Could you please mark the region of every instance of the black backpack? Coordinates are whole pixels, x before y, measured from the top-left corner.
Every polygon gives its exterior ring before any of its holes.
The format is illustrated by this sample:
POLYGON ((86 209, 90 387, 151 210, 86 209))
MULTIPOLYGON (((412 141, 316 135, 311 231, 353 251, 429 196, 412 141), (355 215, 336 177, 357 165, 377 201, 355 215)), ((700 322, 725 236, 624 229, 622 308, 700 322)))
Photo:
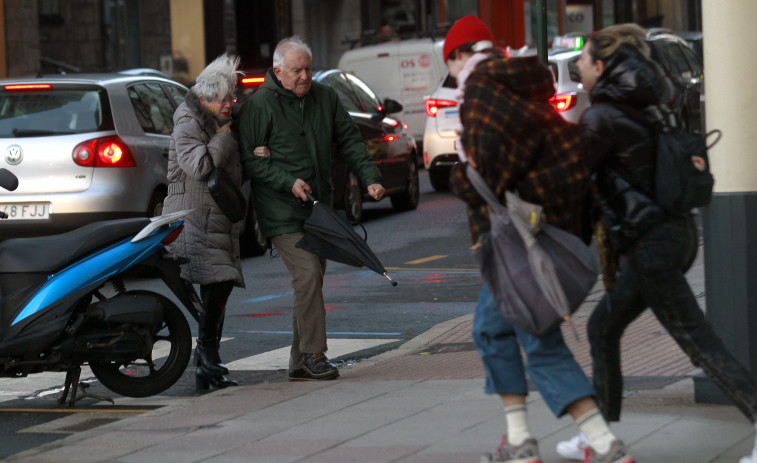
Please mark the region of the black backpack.
POLYGON ((617 105, 632 119, 647 126, 652 125, 655 134, 657 157, 655 171, 654 199, 664 210, 672 214, 688 214, 692 209, 705 206, 709 203, 714 183, 714 178, 710 171, 710 166, 707 150, 718 142, 722 134, 719 130, 713 130, 703 138, 688 134, 678 129, 674 114, 664 105, 647 107, 643 112, 625 105, 617 105), (712 134, 718 137, 708 146, 706 141, 712 134))

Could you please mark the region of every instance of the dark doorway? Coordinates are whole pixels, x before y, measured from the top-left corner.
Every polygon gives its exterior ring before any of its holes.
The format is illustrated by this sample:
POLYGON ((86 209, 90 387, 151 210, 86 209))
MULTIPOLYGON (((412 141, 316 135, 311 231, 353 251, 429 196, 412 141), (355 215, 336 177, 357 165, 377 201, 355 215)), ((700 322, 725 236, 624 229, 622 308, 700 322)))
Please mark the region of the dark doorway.
POLYGON ((249 72, 256 71, 263 71, 272 65, 272 57, 275 46, 280 39, 290 34, 291 28, 289 16, 290 9, 288 0, 278 0, 274 1, 262 0, 236 0, 237 52, 241 58, 241 69, 249 72))

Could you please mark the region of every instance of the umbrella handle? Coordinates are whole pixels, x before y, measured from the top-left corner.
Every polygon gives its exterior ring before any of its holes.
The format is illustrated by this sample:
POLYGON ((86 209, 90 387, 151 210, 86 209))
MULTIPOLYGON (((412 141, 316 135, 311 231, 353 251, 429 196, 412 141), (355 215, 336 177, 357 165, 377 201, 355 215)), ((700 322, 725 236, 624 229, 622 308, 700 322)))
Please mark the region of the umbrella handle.
POLYGON ((308 199, 314 203, 318 202, 317 201, 311 193, 305 190, 304 192, 308 199))

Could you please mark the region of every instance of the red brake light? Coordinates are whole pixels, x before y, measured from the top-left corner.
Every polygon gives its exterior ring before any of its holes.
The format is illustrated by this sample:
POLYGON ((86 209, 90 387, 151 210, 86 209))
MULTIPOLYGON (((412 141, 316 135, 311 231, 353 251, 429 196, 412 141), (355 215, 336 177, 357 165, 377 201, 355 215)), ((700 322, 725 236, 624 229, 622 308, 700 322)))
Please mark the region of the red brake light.
POLYGON ((245 77, 241 79, 241 84, 245 87, 251 87, 255 88, 258 87, 264 83, 265 79, 265 77, 245 77))
POLYGON ((448 100, 427 99, 425 102, 425 108, 426 112, 429 117, 436 117, 437 113, 440 108, 457 106, 457 102, 448 100))
POLYGON ((118 136, 109 136, 83 142, 76 146, 73 151, 73 159, 76 164, 87 167, 135 167, 136 163, 129 149, 118 136))
POLYGON ((389 142, 393 141, 398 138, 397 136, 393 135, 386 135, 382 138, 384 138, 384 140, 389 142))
POLYGON ((565 111, 575 106, 577 102, 577 98, 575 93, 567 93, 565 94, 559 94, 552 97, 549 101, 555 108, 559 112, 565 111))
POLYGON ((170 244, 178 238, 184 227, 183 223, 182 225, 179 226, 163 239, 161 242, 164 246, 170 244))
POLYGON ((4 90, 8 92, 24 92, 47 91, 52 89, 52 85, 48 84, 14 84, 12 85, 5 85, 4 90))

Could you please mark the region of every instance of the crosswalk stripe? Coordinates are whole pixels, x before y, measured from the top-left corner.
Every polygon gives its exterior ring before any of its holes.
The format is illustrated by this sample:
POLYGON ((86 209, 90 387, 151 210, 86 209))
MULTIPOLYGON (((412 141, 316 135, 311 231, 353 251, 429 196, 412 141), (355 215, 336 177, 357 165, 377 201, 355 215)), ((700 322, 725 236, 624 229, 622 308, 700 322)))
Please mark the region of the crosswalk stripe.
MULTIPOLYGON (((62 393, 66 372, 44 372, 28 375, 30 376, 19 378, 0 378, 0 403, 22 397, 29 399, 54 395, 59 395, 62 393)), ((157 360, 167 356, 170 348, 169 343, 161 342, 156 344, 153 350, 153 358, 157 360)), ((89 383, 96 381, 92 372, 88 366, 84 365, 81 372, 80 380, 84 382, 89 383)), ((223 342, 233 339, 233 337, 224 337, 220 340, 223 342)), ((196 339, 192 338, 192 350, 196 345, 196 339)))
MULTIPOLYGON (((23 397, 29 399, 61 394, 65 377, 65 372, 46 372, 30 375, 24 378, 0 378, 0 403, 23 397)), ((277 370, 288 368, 290 346, 280 348, 233 361, 225 364, 230 370, 241 371, 277 370)), ((336 358, 367 349, 398 341, 400 339, 376 339, 362 338, 344 339, 328 339, 329 349, 327 353, 330 358, 336 358)), ((157 345, 153 352, 153 356, 156 360, 167 355, 169 347, 166 342, 165 346, 157 345)), ((82 366, 81 381, 88 382, 96 381, 91 370, 88 366, 82 366)), ((222 342, 234 339, 233 337, 223 337, 222 342)), ((382 335, 397 335, 401 333, 378 333, 382 335)), ((196 339, 192 339, 192 348, 196 346, 196 339)), ((363 334, 370 335, 377 333, 365 333, 363 334)))
MULTIPOLYGON (((281 348, 234 361, 226 364, 229 370, 243 371, 262 370, 271 370, 288 369, 290 346, 281 348)), ((362 350, 379 346, 393 342, 398 341, 398 339, 330 339, 328 342, 328 350, 327 355, 331 358, 335 358, 362 350)))

